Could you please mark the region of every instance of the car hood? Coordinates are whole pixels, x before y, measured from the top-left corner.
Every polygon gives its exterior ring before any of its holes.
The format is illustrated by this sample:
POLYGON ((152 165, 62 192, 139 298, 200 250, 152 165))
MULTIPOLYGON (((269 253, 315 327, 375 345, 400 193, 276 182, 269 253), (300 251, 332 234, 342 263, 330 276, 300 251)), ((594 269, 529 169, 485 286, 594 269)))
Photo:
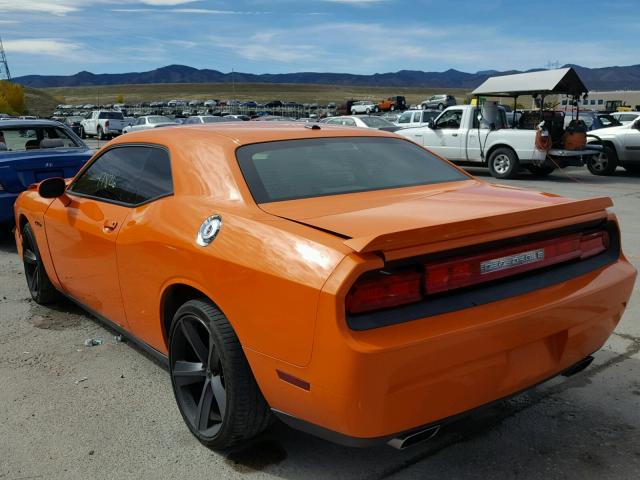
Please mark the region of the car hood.
POLYGON ((606 208, 612 205, 611 200, 606 197, 580 201, 573 200, 553 194, 527 191, 506 186, 494 185, 474 180, 426 186, 402 188, 261 204, 260 208, 270 214, 337 235, 345 239, 345 244, 359 252, 398 249, 422 244, 546 222, 597 212, 604 216, 606 208))
POLYGON ((620 132, 631 129, 630 123, 625 125, 596 129, 589 131, 588 134, 593 134, 599 136, 610 135, 614 135, 620 132))

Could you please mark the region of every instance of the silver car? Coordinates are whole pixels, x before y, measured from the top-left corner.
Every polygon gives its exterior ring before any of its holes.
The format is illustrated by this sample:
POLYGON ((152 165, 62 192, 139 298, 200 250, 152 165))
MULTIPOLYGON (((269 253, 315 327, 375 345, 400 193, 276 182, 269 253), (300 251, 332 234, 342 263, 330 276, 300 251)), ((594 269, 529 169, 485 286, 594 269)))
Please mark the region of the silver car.
POLYGON ((436 109, 441 111, 448 107, 457 105, 457 101, 452 95, 444 94, 440 94, 438 95, 434 95, 429 98, 421 103, 423 109, 436 109))

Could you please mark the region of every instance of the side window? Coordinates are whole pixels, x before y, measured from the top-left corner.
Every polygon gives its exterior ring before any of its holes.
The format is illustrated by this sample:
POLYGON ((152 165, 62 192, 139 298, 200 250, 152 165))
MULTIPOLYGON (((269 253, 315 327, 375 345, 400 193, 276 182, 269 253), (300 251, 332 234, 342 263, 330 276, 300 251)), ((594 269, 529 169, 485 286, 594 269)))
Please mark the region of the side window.
POLYGON ((344 118, 343 120, 342 118, 341 124, 345 126, 350 126, 355 127, 356 125, 355 121, 353 119, 349 118, 344 118))
POLYGON ((146 121, 147 120, 143 117, 142 117, 138 119, 137 124, 138 125, 144 125, 146 121))
POLYGON ((602 99, 598 99, 597 103, 598 105, 602 105, 604 104, 604 100, 602 99))
POLYGON ((413 122, 418 123, 420 123, 421 119, 421 113, 420 111, 416 111, 414 114, 413 118, 413 122))
POLYGON ((436 127, 440 128, 459 129, 461 125, 462 111, 457 109, 447 111, 440 116, 436 122, 436 127))
POLYGON ((66 132, 59 128, 45 128, 43 138, 51 140, 59 140, 58 145, 49 148, 73 148, 78 146, 69 136, 66 132))
POLYGON ((170 161, 167 151, 160 148, 139 146, 117 147, 106 151, 103 155, 96 159, 70 187, 70 192, 111 202, 115 202, 133 206, 171 194, 173 190, 170 161))
POLYGON ((410 123, 410 118, 411 120, 412 113, 408 112, 404 112, 406 113, 402 113, 397 122, 399 124, 410 123))

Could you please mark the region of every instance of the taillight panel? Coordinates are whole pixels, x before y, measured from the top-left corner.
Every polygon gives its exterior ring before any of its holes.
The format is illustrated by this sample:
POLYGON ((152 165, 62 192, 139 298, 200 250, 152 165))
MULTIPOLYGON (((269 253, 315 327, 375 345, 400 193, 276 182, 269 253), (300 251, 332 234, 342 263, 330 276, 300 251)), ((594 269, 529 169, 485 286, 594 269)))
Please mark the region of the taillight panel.
POLYGON ((359 278, 351 288, 345 300, 345 308, 348 315, 356 315, 429 300, 430 296, 469 287, 478 286, 528 272, 539 271, 544 268, 590 258, 608 250, 611 241, 609 232, 605 229, 596 231, 572 233, 529 242, 521 242, 517 247, 505 246, 450 257, 443 260, 427 261, 397 270, 371 272, 359 278))

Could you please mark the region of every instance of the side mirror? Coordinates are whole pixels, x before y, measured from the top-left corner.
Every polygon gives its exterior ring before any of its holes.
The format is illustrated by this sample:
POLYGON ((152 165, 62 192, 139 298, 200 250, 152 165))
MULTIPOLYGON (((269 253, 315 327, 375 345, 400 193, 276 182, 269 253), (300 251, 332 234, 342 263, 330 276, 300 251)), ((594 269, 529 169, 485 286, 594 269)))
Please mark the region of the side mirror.
POLYGON ((54 177, 43 180, 38 187, 38 192, 41 197, 46 198, 56 198, 60 197, 65 193, 66 187, 66 183, 64 178, 58 177, 54 177))
POLYGON ((434 121, 433 120, 429 120, 427 124, 427 127, 431 129, 436 129, 436 125, 434 121))

